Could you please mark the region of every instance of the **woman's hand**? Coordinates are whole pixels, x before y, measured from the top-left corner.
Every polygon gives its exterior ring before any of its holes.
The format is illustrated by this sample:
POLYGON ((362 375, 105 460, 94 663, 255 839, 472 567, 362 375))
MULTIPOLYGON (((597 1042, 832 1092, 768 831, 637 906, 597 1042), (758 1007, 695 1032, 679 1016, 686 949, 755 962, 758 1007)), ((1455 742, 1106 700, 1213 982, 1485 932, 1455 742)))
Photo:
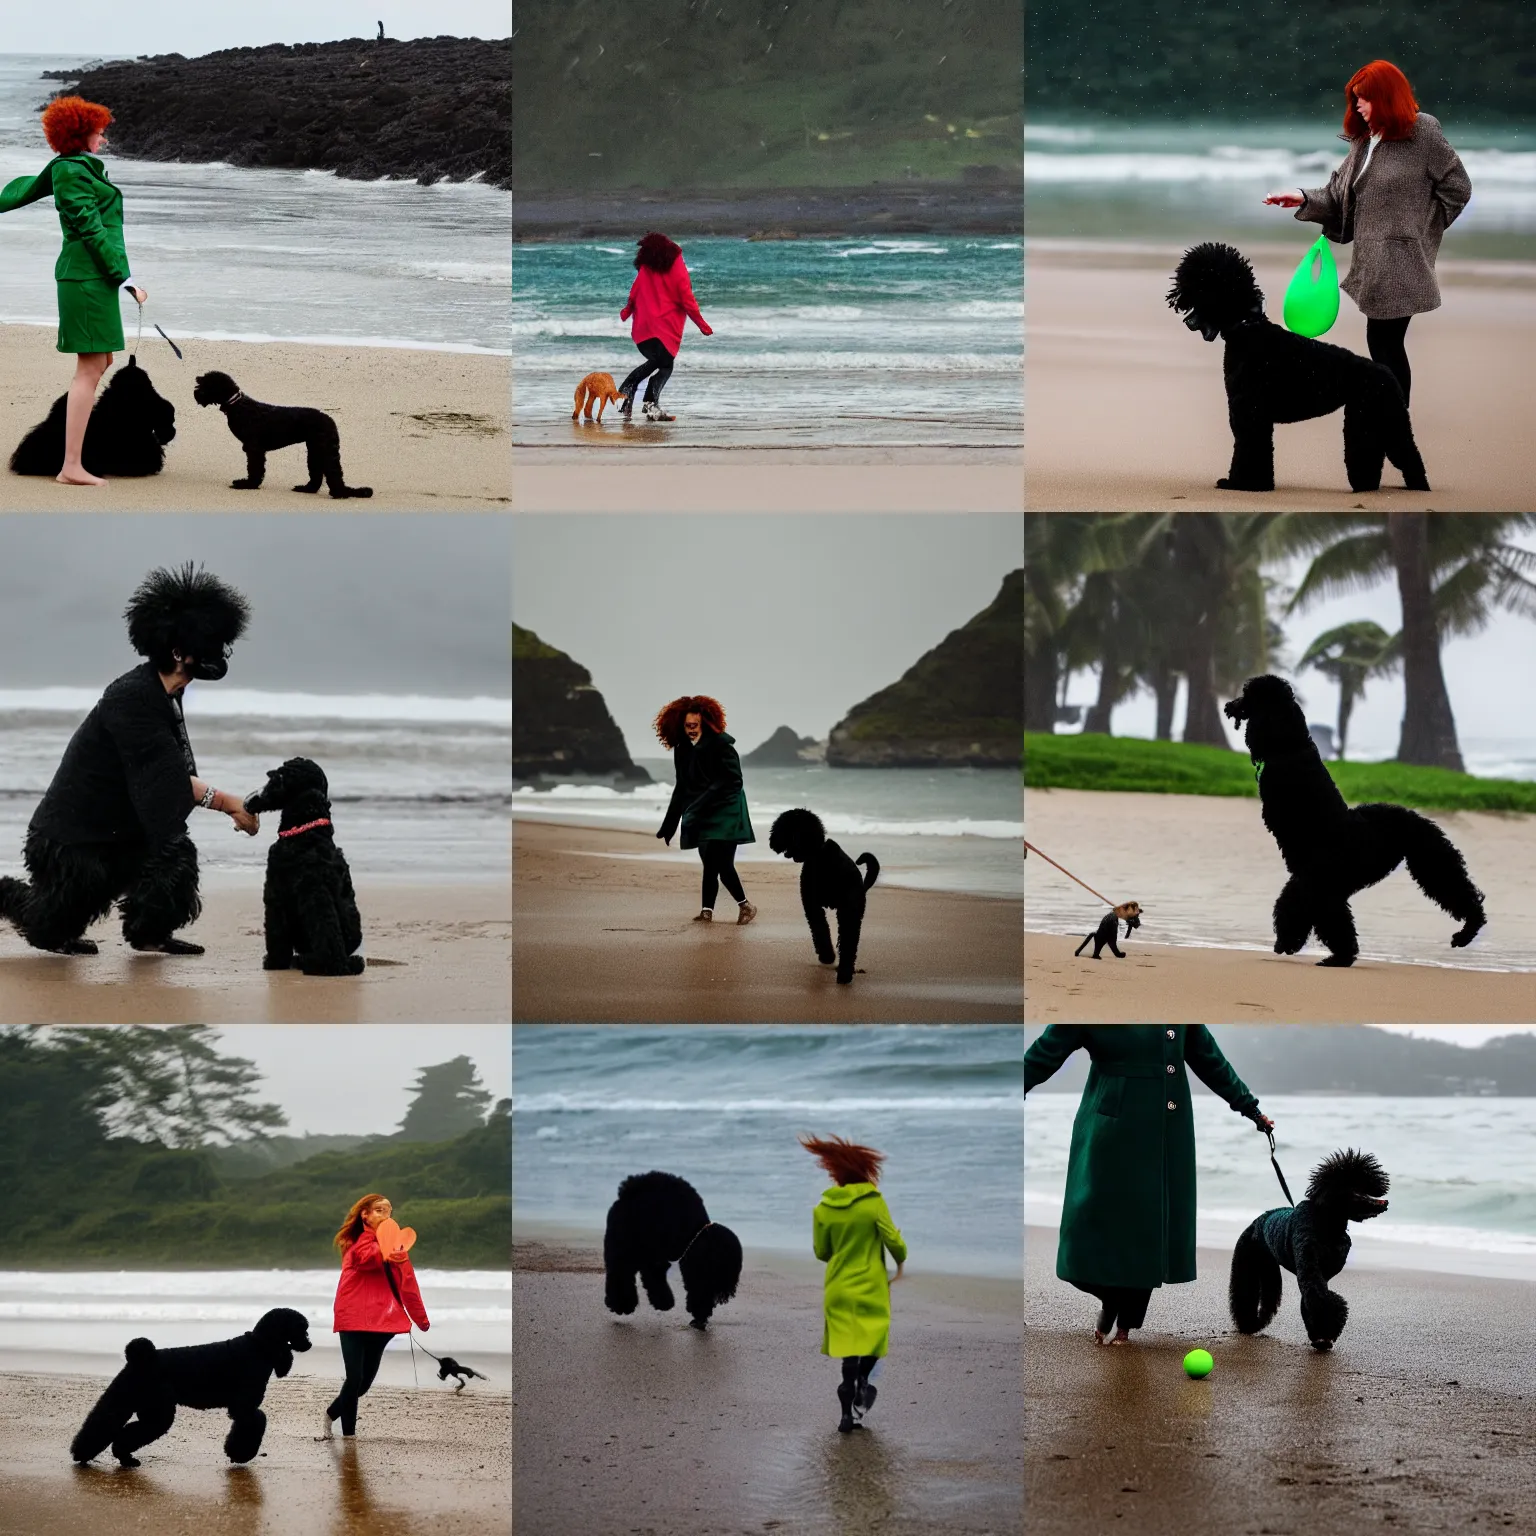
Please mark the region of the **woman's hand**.
POLYGON ((664 836, 663 831, 659 831, 655 834, 658 839, 662 839, 668 848, 671 844, 671 840, 670 836, 664 836))
POLYGON ((904 1266, 902 1261, 898 1261, 896 1271, 890 1278, 890 1283, 893 1284, 902 1279, 904 1274, 904 1266))
POLYGON ((1256 1113, 1254 1117, 1255 1123, 1257 1128, 1267 1133, 1272 1132, 1274 1128, 1274 1123, 1272 1119, 1260 1113, 1256 1113))
POLYGON ((391 1252, 387 1257, 389 1262, 399 1264, 403 1264, 408 1259, 408 1252, 404 1247, 400 1247, 391 1252))
POLYGON ((147 290, 137 286, 130 286, 128 290, 135 300, 140 307, 147 301, 148 295, 147 290))
POLYGON ((243 832, 250 836, 255 836, 259 830, 259 819, 257 815, 246 810, 241 806, 230 814, 236 830, 243 832))
POLYGON ((1270 192, 1263 200, 1264 205, 1292 208, 1299 208, 1305 201, 1304 195, 1301 191, 1292 189, 1283 189, 1270 192))
POLYGON ((699 328, 702 334, 710 337, 713 333, 712 327, 708 323, 701 320, 699 323, 699 328))

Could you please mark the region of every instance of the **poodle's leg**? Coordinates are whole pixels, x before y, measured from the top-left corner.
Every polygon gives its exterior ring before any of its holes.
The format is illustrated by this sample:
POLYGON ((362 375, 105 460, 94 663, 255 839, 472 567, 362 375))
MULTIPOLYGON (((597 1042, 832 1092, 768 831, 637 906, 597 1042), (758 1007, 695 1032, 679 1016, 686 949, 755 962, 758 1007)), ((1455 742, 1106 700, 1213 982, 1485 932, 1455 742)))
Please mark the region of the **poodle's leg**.
POLYGON ((1229 1280, 1229 1309, 1235 1325, 1242 1334, 1254 1334, 1266 1327, 1277 1312, 1282 1295, 1282 1281, 1280 1267, 1264 1241, 1261 1217, 1253 1222, 1241 1235, 1234 1249, 1229 1280))
POLYGON ((269 877, 264 886, 263 897, 264 907, 265 951, 262 968, 271 971, 286 970, 292 967, 294 955, 294 935, 291 927, 285 889, 279 880, 269 877))
POLYGON ((585 400, 585 384, 579 384, 574 391, 574 405, 571 419, 576 420, 582 411, 585 400))
POLYGON ((809 928, 818 960, 824 964, 836 963, 837 957, 825 911, 816 894, 810 887, 807 881, 802 878, 801 891, 802 906, 809 928))
POLYGON ((111 1382, 86 1417, 70 1446, 71 1459, 81 1464, 87 1463, 114 1443, 138 1408, 138 1391, 125 1372, 111 1382))
POLYGON ((1250 410, 1241 410, 1229 401, 1229 421, 1234 440, 1234 450, 1228 476, 1216 483, 1218 488, 1268 493, 1274 489, 1273 448, 1273 421, 1250 410))
POLYGON ((1108 946, 1114 956, 1121 959, 1126 957, 1123 951, 1120 950, 1115 937, 1111 937, 1108 941, 1108 946))
POLYGON ((182 835, 145 857, 120 904, 124 939, 135 949, 201 955, 203 948, 172 938, 174 931, 196 921, 201 912, 197 854, 190 837, 182 835))
POLYGON ((1365 806, 1357 810, 1369 813, 1372 824, 1396 826, 1409 872, 1424 895, 1464 925, 1451 939, 1453 947, 1465 947, 1487 922, 1482 895, 1469 876, 1463 855, 1434 821, 1406 808, 1393 806, 1365 806))
POLYGON ((297 958, 305 975, 359 975, 365 967, 362 959, 343 949, 341 926, 334 893, 327 887, 319 886, 301 894, 299 919, 304 936, 304 952, 297 958))
POLYGON ((690 1327, 700 1331, 706 1331, 714 1309, 714 1299, 707 1289, 696 1290, 688 1284, 687 1276, 683 1276, 684 1306, 690 1317, 690 1327))
POLYGON ((176 1410, 175 1401, 157 1400, 140 1403, 135 1417, 129 1420, 113 1439, 111 1447, 113 1453, 123 1466, 134 1467, 140 1465, 133 1453, 166 1434, 174 1422, 176 1410))
POLYGON ((258 1406, 243 1406, 229 1410, 232 1423, 224 1443, 225 1453, 229 1460, 238 1464, 249 1463, 259 1452, 267 1423, 266 1416, 258 1406))
POLYGON ((670 1311, 674 1305, 674 1297, 667 1279, 667 1266, 665 1262, 659 1264, 653 1263, 642 1264, 640 1271, 640 1281, 653 1308, 659 1311, 670 1311))
MULTIPOLYGON (((598 398, 597 423, 601 424, 604 412, 609 399, 608 395, 603 395, 598 398)), ((591 411, 589 402, 588 411, 588 419, 591 419, 591 411)))
POLYGON ((1304 947, 1313 927, 1313 895, 1307 883, 1299 876, 1291 876, 1277 898, 1273 911, 1273 923, 1275 935, 1274 952, 1278 954, 1296 954, 1304 947))
POLYGON ((349 870, 344 864, 341 870, 341 884, 339 900, 339 919, 342 931, 343 944, 347 954, 354 955, 362 944, 362 925, 349 870))
POLYGON ((837 908, 838 922, 837 953, 838 957, 837 982, 841 984, 850 984, 854 976, 862 922, 861 906, 849 906, 837 908))
POLYGON ((1319 939, 1330 951, 1329 955, 1319 962, 1320 966, 1347 968, 1353 964, 1358 955, 1359 948, 1355 925, 1348 901, 1342 897, 1324 897, 1318 901, 1314 916, 1314 925, 1319 939))
POLYGON ((1093 934, 1085 935, 1083 940, 1074 952, 1074 957, 1081 955, 1083 951, 1093 939, 1093 934))
POLYGON ((1405 488, 1418 491, 1429 491, 1431 487, 1427 479, 1427 472, 1412 433, 1411 421, 1405 407, 1400 419, 1395 418, 1389 422, 1385 438, 1385 454, 1403 476, 1405 488))
POLYGON ((1341 1334, 1347 1321, 1348 1307, 1345 1298, 1329 1288, 1327 1282, 1331 1277, 1321 1260, 1308 1218, 1310 1210, 1293 1218, 1295 1268, 1300 1294, 1301 1315, 1310 1343, 1319 1350, 1330 1349, 1341 1334))
POLYGON ((316 494, 323 482, 328 480, 335 446, 311 438, 306 440, 306 463, 308 478, 306 482, 293 487, 294 492, 306 494, 316 494))
POLYGON ((605 1274, 605 1304, 609 1310, 621 1315, 631 1315, 639 1306, 635 1275, 638 1267, 628 1237, 628 1224, 622 1207, 618 1207, 609 1217, 604 1236, 603 1250, 605 1274))
POLYGON ((1345 405, 1343 426, 1345 467, 1351 489, 1357 492, 1373 492, 1379 490, 1385 453, 1377 403, 1373 401, 1350 401, 1345 405))
POLYGON ((259 489, 264 480, 266 456, 265 449, 248 444, 244 446, 247 465, 247 473, 245 477, 231 482, 232 489, 259 489))

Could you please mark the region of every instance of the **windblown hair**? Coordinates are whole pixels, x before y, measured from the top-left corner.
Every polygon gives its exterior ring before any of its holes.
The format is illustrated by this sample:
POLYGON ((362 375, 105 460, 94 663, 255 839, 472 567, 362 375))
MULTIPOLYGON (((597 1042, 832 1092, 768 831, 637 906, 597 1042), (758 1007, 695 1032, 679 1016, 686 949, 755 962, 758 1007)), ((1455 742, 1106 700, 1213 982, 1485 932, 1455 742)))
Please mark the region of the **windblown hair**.
POLYGON ((375 1204, 386 1197, 376 1192, 366 1194, 354 1203, 333 1240, 333 1245, 343 1254, 361 1234, 365 1228, 364 1215, 375 1204))
POLYGON ((706 696, 680 696, 667 704, 658 714, 653 723, 656 736, 669 750, 674 749, 684 740, 684 718, 689 713, 700 713, 705 728, 717 735, 725 730, 726 719, 724 709, 716 699, 706 696))
POLYGON ((219 656, 243 633, 251 612, 244 596, 195 563, 189 562, 178 569, 158 568, 150 572, 134 591, 124 612, 130 642, 137 653, 151 660, 164 673, 174 667, 173 651, 204 659, 219 656))
POLYGON ((644 267, 662 273, 668 272, 682 252, 679 246, 662 233, 650 231, 638 242, 634 266, 637 271, 644 267))
POLYGON ((73 155, 86 150, 90 137, 104 129, 115 119, 108 108, 75 95, 60 97, 51 102, 41 114, 41 124, 48 143, 57 155, 73 155))
POLYGON ((1346 86, 1346 109, 1343 122, 1343 137, 1352 140, 1366 139, 1378 131, 1387 141, 1402 140, 1412 137, 1419 108, 1408 80, 1401 70, 1389 61, 1378 59, 1367 64, 1352 76, 1346 86), (1363 95, 1372 105, 1372 122, 1368 125, 1357 111, 1356 100, 1363 95))
POLYGON ((886 1154, 834 1135, 823 1138, 802 1135, 799 1139, 801 1145, 811 1153, 838 1185, 857 1183, 877 1184, 886 1154))

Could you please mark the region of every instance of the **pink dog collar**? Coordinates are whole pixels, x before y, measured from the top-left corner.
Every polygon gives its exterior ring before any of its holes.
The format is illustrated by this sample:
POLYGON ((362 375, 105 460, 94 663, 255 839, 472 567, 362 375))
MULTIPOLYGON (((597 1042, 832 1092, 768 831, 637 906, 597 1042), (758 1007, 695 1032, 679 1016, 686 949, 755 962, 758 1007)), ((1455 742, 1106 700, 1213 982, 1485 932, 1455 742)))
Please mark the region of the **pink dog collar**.
POLYGON ((300 826, 285 830, 280 830, 277 834, 279 838, 289 838, 319 827, 324 827, 332 824, 329 818, 320 818, 300 826))

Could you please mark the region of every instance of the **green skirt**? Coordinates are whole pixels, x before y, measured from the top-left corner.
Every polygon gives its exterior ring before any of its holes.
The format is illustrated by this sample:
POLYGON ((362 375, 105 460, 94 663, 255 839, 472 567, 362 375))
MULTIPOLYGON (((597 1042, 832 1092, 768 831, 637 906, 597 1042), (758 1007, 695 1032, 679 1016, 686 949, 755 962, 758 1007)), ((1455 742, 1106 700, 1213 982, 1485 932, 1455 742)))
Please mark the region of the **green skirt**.
POLYGON ((119 352, 125 348, 118 283, 108 280, 63 280, 57 282, 59 315, 57 351, 74 354, 119 352))

